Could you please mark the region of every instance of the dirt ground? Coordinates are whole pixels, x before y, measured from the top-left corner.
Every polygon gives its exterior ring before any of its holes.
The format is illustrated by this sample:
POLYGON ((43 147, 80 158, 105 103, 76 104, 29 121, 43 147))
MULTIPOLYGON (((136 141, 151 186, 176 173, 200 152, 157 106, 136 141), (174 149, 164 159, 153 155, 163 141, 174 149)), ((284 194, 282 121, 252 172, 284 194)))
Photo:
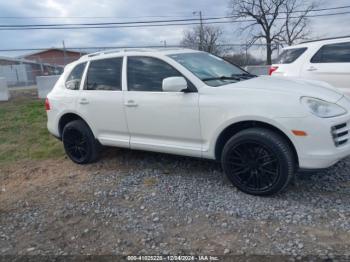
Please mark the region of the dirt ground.
MULTIPOLYGON (((164 179, 170 187, 174 176, 180 176, 180 183, 187 183, 185 177, 178 169, 190 174, 193 183, 202 174, 210 184, 212 179, 206 173, 221 173, 220 168, 217 164, 204 161, 144 152, 133 152, 128 150, 108 149, 97 164, 78 166, 66 159, 34 161, 13 164, 2 168, 1 201, 0 254, 13 254, 17 255, 34 254, 76 255, 81 254, 105 255, 114 254, 123 255, 148 254, 197 254, 220 255, 228 253, 238 255, 246 254, 259 255, 293 255, 298 256, 315 255, 334 256, 348 254, 350 243, 350 232, 331 225, 331 216, 338 215, 330 212, 330 216, 320 217, 318 223, 284 223, 275 218, 263 219, 256 217, 242 217, 226 212, 230 207, 221 211, 206 212, 196 199, 189 200, 190 206, 183 210, 169 201, 168 195, 172 190, 166 191, 160 185, 160 179, 164 179), (130 178, 145 167, 157 176, 142 174, 140 181, 130 178), (129 180, 126 186, 122 180, 129 180), (126 188, 128 184, 133 190, 126 188), (300 238, 300 242, 293 241, 300 238)), ((218 177, 221 186, 232 191, 234 195, 254 201, 254 197, 248 196, 235 190, 224 178, 218 177)), ((276 201, 285 201, 296 188, 293 187, 276 201)), ((344 213, 346 222, 349 213, 344 213)), ((177 190, 183 185, 179 185, 173 190, 177 190)), ((326 193, 329 197, 335 193, 326 193)), ((271 205, 277 205, 273 199, 271 205)), ((350 195, 345 195, 347 202, 350 195)))

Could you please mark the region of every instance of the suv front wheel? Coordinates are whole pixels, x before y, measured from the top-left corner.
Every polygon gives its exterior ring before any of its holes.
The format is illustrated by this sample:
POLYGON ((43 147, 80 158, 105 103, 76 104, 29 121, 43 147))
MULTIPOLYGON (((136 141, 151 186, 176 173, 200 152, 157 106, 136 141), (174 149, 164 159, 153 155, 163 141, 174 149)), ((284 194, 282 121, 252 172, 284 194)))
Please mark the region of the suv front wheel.
POLYGON ((236 134, 228 141, 224 147, 221 160, 224 172, 229 179, 237 188, 246 193, 254 195, 271 195, 282 191, 286 188, 294 174, 295 166, 294 156, 292 150, 285 139, 278 134, 267 129, 261 128, 251 128, 242 131, 236 134))
POLYGON ((94 135, 89 127, 84 121, 80 120, 75 120, 65 125, 62 135, 62 139, 65 151, 69 158, 74 162, 80 164, 85 164, 93 162, 97 159, 98 151, 98 143, 95 139, 94 135))

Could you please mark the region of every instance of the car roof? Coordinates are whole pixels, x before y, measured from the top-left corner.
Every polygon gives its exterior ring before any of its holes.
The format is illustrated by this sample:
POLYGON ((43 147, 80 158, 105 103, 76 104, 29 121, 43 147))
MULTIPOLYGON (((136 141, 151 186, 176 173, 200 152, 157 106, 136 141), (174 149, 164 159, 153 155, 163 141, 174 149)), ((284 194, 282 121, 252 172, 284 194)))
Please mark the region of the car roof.
POLYGON ((83 56, 77 61, 82 62, 83 62, 91 60, 105 58, 109 58, 126 55, 149 55, 153 56, 162 55, 167 55, 183 53, 188 53, 201 52, 201 51, 183 48, 129 48, 125 49, 118 49, 106 50, 94 53, 91 53, 83 56))
POLYGON ((296 48, 311 47, 317 47, 322 46, 326 44, 333 44, 346 42, 350 42, 350 36, 344 36, 346 37, 342 37, 328 38, 310 41, 307 41, 296 45, 290 46, 283 48, 284 50, 296 48))

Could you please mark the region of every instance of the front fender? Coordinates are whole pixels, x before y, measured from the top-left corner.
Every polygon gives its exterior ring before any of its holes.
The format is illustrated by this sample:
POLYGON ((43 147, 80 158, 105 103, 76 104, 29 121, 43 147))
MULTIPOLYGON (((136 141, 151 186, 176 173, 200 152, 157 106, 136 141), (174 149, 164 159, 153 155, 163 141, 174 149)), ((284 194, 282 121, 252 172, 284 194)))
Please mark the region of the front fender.
POLYGON ((203 157, 209 158, 211 159, 215 159, 215 149, 219 138, 222 133, 228 128, 234 125, 243 124, 244 122, 249 123, 256 122, 263 125, 267 125, 277 129, 288 137, 291 142, 295 145, 295 138, 291 130, 286 127, 282 125, 276 120, 272 118, 263 117, 261 116, 247 115, 229 119, 224 122, 218 127, 215 130, 209 142, 203 146, 203 157))

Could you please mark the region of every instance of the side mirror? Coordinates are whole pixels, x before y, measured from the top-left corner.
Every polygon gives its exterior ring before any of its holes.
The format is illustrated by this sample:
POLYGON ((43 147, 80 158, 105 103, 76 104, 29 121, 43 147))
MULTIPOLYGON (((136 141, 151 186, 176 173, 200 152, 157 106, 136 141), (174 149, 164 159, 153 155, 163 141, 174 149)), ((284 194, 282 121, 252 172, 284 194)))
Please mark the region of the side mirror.
POLYGON ((187 89, 187 82, 185 78, 183 77, 170 77, 163 79, 162 86, 162 90, 165 92, 181 92, 187 89))

